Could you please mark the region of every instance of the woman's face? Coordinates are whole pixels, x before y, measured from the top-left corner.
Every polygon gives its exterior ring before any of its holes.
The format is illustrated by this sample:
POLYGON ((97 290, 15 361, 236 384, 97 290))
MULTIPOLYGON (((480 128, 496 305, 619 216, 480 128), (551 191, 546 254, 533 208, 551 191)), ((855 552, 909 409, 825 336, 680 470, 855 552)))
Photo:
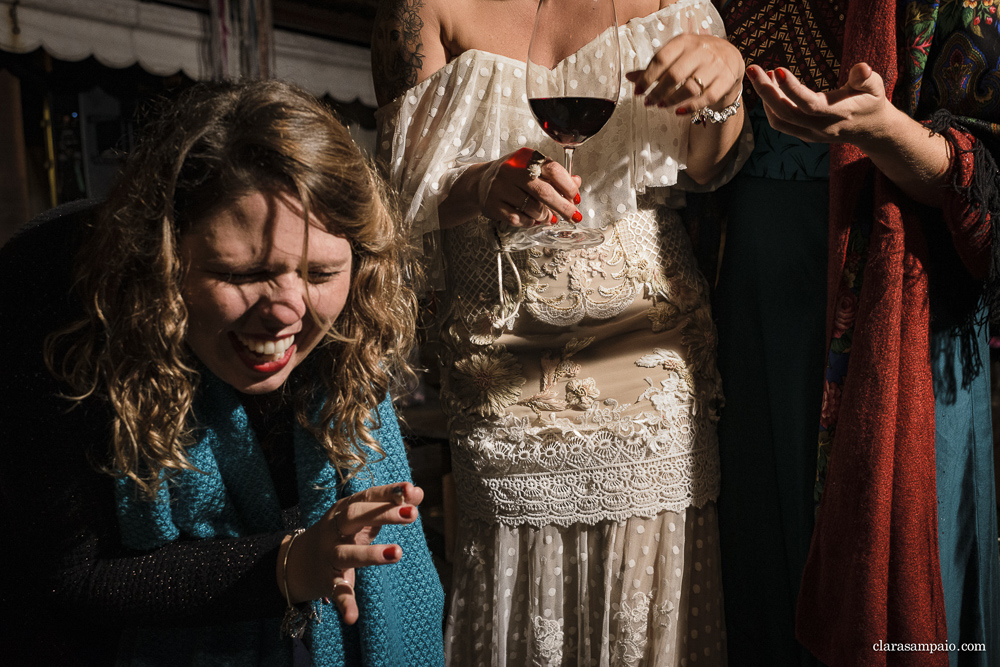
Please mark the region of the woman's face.
POLYGON ((299 203, 293 198, 252 193, 238 200, 233 206, 194 226, 180 241, 180 250, 189 267, 183 286, 183 297, 189 312, 187 343, 209 370, 242 393, 259 394, 277 390, 323 338, 345 305, 350 283, 352 256, 349 241, 326 231, 319 221, 311 216, 306 251, 308 274, 303 274, 302 264, 306 229, 299 203))

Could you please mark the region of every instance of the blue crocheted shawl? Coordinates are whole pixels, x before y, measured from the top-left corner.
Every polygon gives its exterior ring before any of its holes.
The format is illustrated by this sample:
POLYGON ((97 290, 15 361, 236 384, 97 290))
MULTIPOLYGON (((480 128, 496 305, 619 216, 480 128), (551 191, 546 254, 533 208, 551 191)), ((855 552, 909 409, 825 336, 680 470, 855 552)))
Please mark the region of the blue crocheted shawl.
MULTIPOLYGON (((190 461, 200 472, 184 471, 162 487, 155 503, 138 497, 134 484, 120 479, 116 489, 119 522, 124 544, 133 549, 153 550, 181 537, 201 539, 236 537, 284 531, 281 509, 264 456, 234 389, 205 371, 193 406, 199 429, 197 443, 186 451, 190 461)), ((310 624, 312 664, 316 667, 353 666, 443 666, 442 630, 443 592, 419 523, 407 526, 384 525, 377 537, 380 543, 401 545, 404 556, 399 563, 357 569, 356 586, 360 617, 355 626, 344 625, 334 605, 316 601, 321 619, 310 624)), ((134 665, 203 665, 207 666, 292 665, 292 641, 279 636, 279 617, 191 628, 139 628, 129 661, 134 665)), ((300 511, 305 526, 315 523, 338 499, 372 486, 410 480, 410 472, 394 409, 388 397, 377 407, 380 428, 372 432, 386 454, 384 459, 369 450, 367 469, 341 487, 335 470, 314 438, 297 424, 293 435, 300 511)))

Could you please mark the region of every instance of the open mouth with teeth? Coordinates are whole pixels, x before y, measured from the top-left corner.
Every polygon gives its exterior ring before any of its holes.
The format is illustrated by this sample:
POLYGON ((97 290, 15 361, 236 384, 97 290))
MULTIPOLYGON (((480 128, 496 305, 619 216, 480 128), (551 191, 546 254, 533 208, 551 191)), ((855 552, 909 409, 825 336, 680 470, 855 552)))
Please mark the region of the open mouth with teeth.
POLYGON ((256 371, 264 373, 271 373, 281 370, 289 361, 292 357, 296 348, 294 334, 275 339, 262 339, 231 332, 230 339, 238 355, 247 366, 256 371))

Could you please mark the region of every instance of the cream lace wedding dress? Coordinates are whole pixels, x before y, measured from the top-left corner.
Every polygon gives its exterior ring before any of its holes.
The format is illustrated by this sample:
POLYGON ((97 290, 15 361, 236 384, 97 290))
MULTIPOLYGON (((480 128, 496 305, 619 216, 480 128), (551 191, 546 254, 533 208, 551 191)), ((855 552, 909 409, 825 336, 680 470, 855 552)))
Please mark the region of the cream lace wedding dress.
MULTIPOLYGON (((504 253, 494 224, 482 218, 439 233, 436 205, 465 164, 497 159, 526 145, 559 159, 562 150, 540 131, 526 103, 524 63, 481 51, 468 51, 378 112, 381 134, 380 157, 409 207, 407 221, 426 248, 433 279, 442 292, 442 399, 448 414, 460 520, 445 646, 453 667, 549 665, 719 665, 725 663, 715 499, 719 488, 715 423, 721 399, 707 286, 696 266, 676 209, 684 201, 676 187, 685 161, 689 120, 664 110, 646 109, 627 86, 607 127, 576 151, 575 170, 583 179, 581 211, 604 226, 605 244, 581 251, 532 250, 504 253)), ((683 31, 722 34, 721 19, 708 1, 682 0, 674 5, 619 27, 625 71, 642 68, 668 38, 683 31)), ((598 39, 560 65, 571 89, 575 77, 591 75, 587 57, 606 45, 598 39)), ((731 175, 750 151, 752 140, 747 133, 740 141, 740 157, 719 182, 731 175)))

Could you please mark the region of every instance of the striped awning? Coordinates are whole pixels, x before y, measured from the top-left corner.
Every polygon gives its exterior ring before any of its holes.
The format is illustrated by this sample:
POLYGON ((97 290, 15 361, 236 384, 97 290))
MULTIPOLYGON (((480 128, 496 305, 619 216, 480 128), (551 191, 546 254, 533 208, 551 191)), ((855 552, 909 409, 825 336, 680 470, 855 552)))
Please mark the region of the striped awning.
MULTIPOLYGON (((204 13, 163 4, 128 0, 0 0, 0 50, 16 53, 26 53, 41 48, 57 59, 75 61, 92 56, 106 66, 121 68, 137 64, 150 73, 165 76, 181 72, 196 80, 211 78, 209 17, 204 13)), ((377 107, 371 76, 369 49, 362 47, 278 29, 274 31, 275 76, 296 83, 320 97, 328 95, 335 100, 347 103, 357 100, 368 106, 377 107)))

